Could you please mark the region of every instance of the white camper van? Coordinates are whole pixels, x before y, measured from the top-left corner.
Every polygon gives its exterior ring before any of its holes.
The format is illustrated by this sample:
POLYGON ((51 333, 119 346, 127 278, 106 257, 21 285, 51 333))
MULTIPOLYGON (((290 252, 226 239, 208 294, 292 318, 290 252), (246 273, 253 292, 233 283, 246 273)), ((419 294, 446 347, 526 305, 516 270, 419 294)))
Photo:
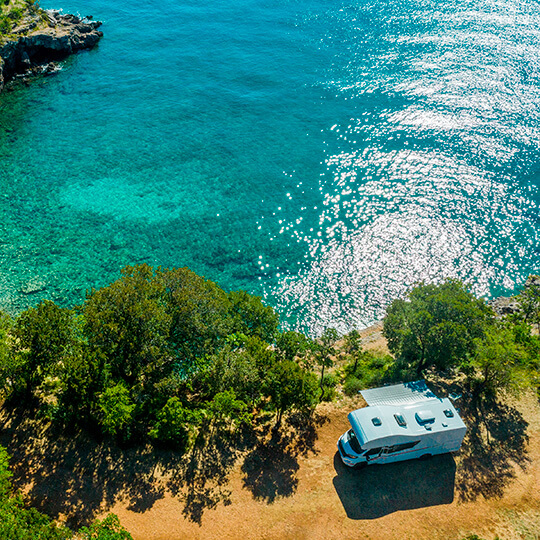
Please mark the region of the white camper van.
POLYGON ((352 427, 338 440, 338 449, 343 462, 350 467, 360 468, 368 464, 382 464, 430 456, 459 450, 467 429, 450 400, 446 398, 440 399, 428 389, 424 381, 412 382, 368 390, 360 392, 369 406, 352 412, 347 416, 352 427))

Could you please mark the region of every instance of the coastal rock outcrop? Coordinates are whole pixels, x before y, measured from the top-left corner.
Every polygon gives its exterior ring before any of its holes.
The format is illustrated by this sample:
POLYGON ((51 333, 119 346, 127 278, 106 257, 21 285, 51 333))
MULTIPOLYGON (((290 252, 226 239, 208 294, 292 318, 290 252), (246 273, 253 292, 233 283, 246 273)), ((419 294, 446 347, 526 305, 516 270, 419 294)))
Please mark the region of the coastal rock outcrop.
MULTIPOLYGON (((521 308, 518 297, 516 295, 511 297, 501 297, 495 298, 488 303, 499 317, 515 314, 520 312, 521 308)), ((540 276, 536 275, 530 275, 527 280, 524 286, 524 290, 531 288, 540 289, 540 276)))
POLYGON ((101 26, 101 22, 92 20, 88 17, 82 19, 74 15, 64 15, 57 11, 50 10, 28 16, 22 20, 20 25, 12 31, 7 41, 0 45, 0 92, 9 80, 20 74, 46 72, 51 62, 60 60, 77 51, 94 47, 104 34, 97 29, 101 26))

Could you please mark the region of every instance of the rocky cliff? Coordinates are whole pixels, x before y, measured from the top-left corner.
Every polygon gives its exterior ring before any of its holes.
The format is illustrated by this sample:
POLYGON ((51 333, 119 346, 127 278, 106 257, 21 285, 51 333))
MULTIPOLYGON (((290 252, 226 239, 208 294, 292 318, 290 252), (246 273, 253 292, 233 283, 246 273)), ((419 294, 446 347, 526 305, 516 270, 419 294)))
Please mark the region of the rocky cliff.
POLYGON ((73 15, 64 15, 57 11, 40 11, 36 13, 28 14, 21 22, 19 26, 13 29, 0 45, 0 92, 6 82, 19 74, 44 72, 51 69, 51 62, 60 60, 77 51, 94 47, 104 33, 96 30, 101 26, 101 22, 93 21, 88 18, 81 19, 73 15))

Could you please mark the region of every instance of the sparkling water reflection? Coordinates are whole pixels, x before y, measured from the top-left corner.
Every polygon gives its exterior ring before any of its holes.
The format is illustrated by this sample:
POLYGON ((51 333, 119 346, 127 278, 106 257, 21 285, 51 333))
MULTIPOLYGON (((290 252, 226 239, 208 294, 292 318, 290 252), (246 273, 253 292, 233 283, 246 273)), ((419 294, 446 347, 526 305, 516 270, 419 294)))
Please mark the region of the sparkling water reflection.
MULTIPOLYGON (((378 319, 389 302, 417 281, 459 277, 469 282, 478 295, 510 293, 531 273, 539 271, 540 89, 540 5, 533 1, 486 0, 347 2, 252 0, 207 2, 155 0, 127 7, 100 0, 87 0, 83 10, 105 20, 105 37, 96 50, 69 59, 61 73, 0 97, 0 295, 2 307, 15 312, 46 297, 67 305, 81 301, 87 288, 111 282, 124 264, 187 265, 229 289, 241 287, 262 295, 281 312, 286 324, 317 333, 330 324, 344 331, 378 319)), ((82 11, 80 0, 67 0, 66 11, 82 11)))

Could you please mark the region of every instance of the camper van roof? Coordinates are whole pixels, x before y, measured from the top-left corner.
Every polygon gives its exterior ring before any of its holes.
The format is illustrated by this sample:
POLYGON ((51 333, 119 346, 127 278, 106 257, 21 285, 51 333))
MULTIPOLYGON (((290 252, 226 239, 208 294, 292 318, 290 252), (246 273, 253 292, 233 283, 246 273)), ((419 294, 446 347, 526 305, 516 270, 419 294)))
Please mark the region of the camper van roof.
POLYGON ((375 405, 356 410, 349 414, 348 418, 355 433, 360 440, 362 446, 366 443, 387 437, 398 436, 412 437, 458 429, 465 429, 465 426, 449 399, 434 399, 396 405, 375 405))
POLYGON ((427 401, 439 398, 429 389, 423 380, 413 382, 405 383, 366 390, 360 392, 362 396, 369 406, 382 405, 397 405, 409 403, 415 403, 421 401, 427 401))

